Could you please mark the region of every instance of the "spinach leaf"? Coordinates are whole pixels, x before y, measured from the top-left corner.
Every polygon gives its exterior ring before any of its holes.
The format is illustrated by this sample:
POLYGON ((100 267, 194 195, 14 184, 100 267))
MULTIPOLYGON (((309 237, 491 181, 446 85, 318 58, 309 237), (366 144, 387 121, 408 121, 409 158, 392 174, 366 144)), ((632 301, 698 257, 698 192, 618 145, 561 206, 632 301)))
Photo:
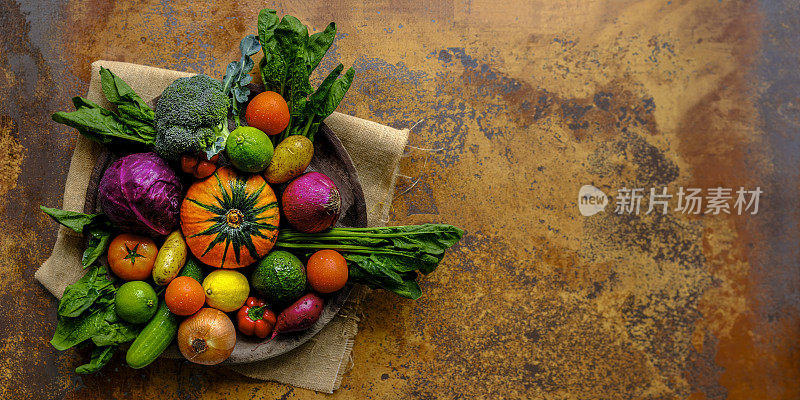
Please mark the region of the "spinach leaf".
POLYGON ((69 228, 78 233, 83 233, 85 228, 90 225, 99 222, 107 217, 102 213, 92 214, 87 214, 66 210, 64 210, 40 206, 41 210, 53 218, 57 222, 69 228))
POLYGON ((115 291, 112 282, 102 268, 92 268, 76 283, 67 287, 59 304, 58 311, 58 316, 69 317, 77 317, 97 302, 102 295, 115 291))
POLYGON ((343 76, 339 77, 344 66, 340 63, 325 79, 316 91, 311 95, 305 115, 308 119, 307 126, 304 130, 296 133, 309 137, 312 141, 317 130, 322 121, 335 111, 341 101, 352 83, 355 72, 351 67, 343 76))
POLYGON ((82 256, 82 264, 84 268, 86 268, 91 265, 105 253, 109 246, 112 234, 112 232, 104 227, 97 227, 90 230, 88 234, 87 247, 82 256))
POLYGON ((40 206, 41 210, 52 217, 55 221, 77 232, 88 236, 87 248, 85 250, 82 257, 82 264, 85 269, 96 261, 107 250, 112 234, 112 225, 105 215, 101 213, 95 214, 88 214, 40 206))
POLYGON ((134 126, 139 129, 144 129, 147 135, 155 135, 155 128, 152 123, 154 120, 154 112, 139 95, 135 93, 129 85, 106 68, 101 67, 100 71, 102 91, 110 103, 117 105, 117 111, 121 117, 125 118, 128 125, 134 126))
POLYGON ((275 37, 275 30, 280 22, 275 10, 269 9, 264 9, 260 11, 258 21, 258 39, 261 44, 264 55, 259 65, 263 83, 267 89, 278 93, 284 95, 283 88, 285 85, 287 67, 278 43, 275 37))
POLYGON ((106 144, 111 142, 113 138, 120 138, 142 143, 150 143, 139 137, 138 133, 131 129, 123 122, 121 118, 112 112, 84 98, 74 96, 73 101, 76 111, 72 112, 57 112, 52 115, 52 119, 56 122, 70 126, 76 129, 82 134, 88 138, 102 144, 106 144))
POLYGON ((336 30, 334 22, 331 22, 323 32, 319 32, 312 35, 309 38, 306 52, 307 54, 307 63, 309 74, 317 67, 328 50, 331 46, 335 38, 336 30))
POLYGON ((90 362, 77 367, 75 371, 79 374, 89 374, 97 372, 111 360, 117 347, 116 345, 110 345, 108 346, 96 347, 92 350, 90 362))
POLYGON ((117 113, 106 109, 93 102, 81 97, 74 97, 72 101, 77 111, 69 112, 57 112, 52 115, 52 119, 56 122, 70 126, 76 129, 83 135, 90 139, 102 144, 107 144, 116 139, 123 139, 146 144, 152 144, 156 135, 153 110, 121 79, 112 74, 108 69, 101 68, 101 84, 104 94, 109 101, 117 106, 117 113))

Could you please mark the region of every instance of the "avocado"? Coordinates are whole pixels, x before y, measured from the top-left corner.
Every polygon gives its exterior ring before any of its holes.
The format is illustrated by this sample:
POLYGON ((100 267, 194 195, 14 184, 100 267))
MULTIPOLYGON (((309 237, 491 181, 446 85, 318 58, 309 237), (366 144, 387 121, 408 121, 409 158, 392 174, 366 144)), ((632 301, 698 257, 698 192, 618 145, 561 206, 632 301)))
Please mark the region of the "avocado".
POLYGON ((278 250, 270 253, 258 263, 251 276, 251 284, 255 290, 261 294, 270 305, 279 306, 289 305, 303 295, 306 290, 306 272, 303 263, 294 255, 285 251, 278 250))
POLYGON ((199 264, 193 257, 189 257, 186 263, 177 276, 188 276, 196 280, 202 284, 205 275, 202 268, 199 264))

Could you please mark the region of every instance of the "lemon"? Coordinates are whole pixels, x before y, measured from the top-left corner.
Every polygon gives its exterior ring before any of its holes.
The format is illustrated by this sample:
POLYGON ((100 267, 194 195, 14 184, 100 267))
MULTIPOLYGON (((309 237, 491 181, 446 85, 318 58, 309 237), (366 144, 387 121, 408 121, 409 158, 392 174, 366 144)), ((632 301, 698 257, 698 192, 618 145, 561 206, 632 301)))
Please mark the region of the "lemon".
POLYGON ((212 272, 203 280, 202 285, 206 295, 206 302, 208 306, 218 309, 224 312, 231 312, 237 310, 243 306, 249 294, 249 284, 247 278, 240 272, 229 270, 220 269, 212 272))
POLYGON ((273 156, 274 150, 273 144, 267 135, 260 130, 252 127, 240 126, 230 133, 226 142, 226 149, 229 159, 234 166, 241 171, 254 173, 259 172, 267 168, 273 156))

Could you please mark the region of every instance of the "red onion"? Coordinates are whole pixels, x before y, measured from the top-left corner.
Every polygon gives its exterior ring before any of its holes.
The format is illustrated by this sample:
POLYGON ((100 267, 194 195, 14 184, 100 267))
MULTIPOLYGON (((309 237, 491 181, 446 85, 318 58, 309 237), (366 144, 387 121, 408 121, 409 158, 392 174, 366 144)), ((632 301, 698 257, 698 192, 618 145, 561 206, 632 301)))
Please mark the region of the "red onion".
POLYGON ((309 172, 293 180, 285 189, 282 196, 282 209, 289 223, 300 232, 311 233, 321 232, 333 226, 338 220, 341 209, 341 197, 338 189, 332 180, 324 174, 317 172, 309 172))

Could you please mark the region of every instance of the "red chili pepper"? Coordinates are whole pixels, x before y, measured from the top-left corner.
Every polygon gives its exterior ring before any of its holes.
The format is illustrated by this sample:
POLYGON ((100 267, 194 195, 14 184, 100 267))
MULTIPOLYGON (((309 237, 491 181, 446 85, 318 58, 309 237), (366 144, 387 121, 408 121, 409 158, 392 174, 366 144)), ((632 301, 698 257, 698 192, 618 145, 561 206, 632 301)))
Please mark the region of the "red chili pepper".
POLYGON ((244 305, 237 313, 237 324, 241 333, 250 336, 256 336, 263 339, 270 335, 276 322, 276 316, 274 312, 268 309, 264 301, 255 297, 248 297, 244 305))

